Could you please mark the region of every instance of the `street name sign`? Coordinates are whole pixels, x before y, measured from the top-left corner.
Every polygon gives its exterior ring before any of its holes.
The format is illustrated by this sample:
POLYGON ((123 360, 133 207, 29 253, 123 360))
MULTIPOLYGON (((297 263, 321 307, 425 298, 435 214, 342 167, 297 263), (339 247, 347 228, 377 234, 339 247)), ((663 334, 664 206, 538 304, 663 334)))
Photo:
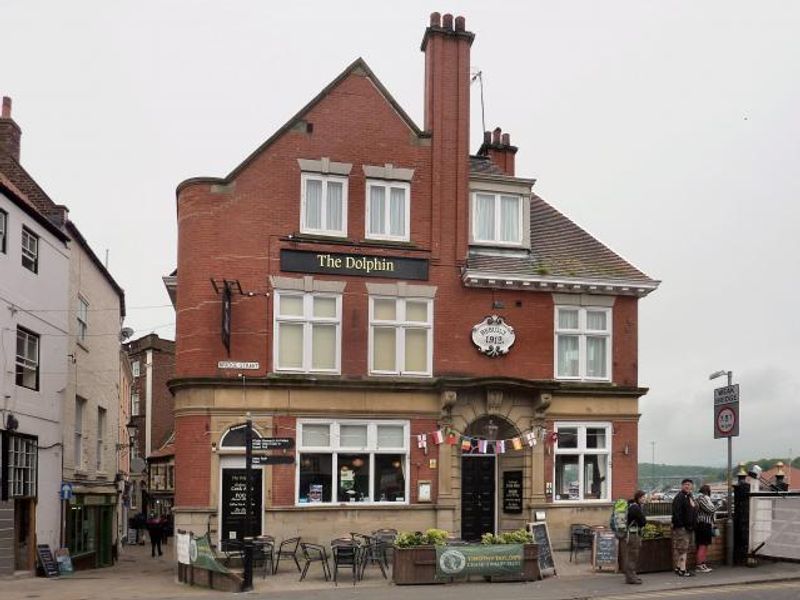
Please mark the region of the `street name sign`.
POLYGON ((221 369, 251 370, 258 370, 260 366, 259 362, 226 361, 218 361, 218 368, 221 369))
POLYGON ((714 439, 734 437, 739 437, 739 384, 714 389, 714 439))

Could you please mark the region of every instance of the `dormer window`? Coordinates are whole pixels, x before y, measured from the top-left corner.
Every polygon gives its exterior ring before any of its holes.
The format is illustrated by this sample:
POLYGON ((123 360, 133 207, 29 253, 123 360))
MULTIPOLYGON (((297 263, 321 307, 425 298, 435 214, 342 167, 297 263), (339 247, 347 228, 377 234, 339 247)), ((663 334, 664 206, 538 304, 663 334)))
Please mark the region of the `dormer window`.
POLYGON ((301 173, 301 232, 305 233, 343 237, 347 236, 347 178, 339 176, 313 173, 301 173))
POLYGON ((523 242, 523 203, 521 195, 484 192, 473 192, 472 199, 472 242, 479 244, 510 246, 520 246, 523 242))

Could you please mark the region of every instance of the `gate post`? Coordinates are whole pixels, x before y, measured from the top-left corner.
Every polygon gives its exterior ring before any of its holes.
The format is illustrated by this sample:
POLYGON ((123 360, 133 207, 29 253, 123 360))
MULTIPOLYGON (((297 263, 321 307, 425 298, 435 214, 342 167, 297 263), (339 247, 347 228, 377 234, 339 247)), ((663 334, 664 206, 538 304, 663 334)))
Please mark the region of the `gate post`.
POLYGON ((733 539, 734 543, 733 553, 734 565, 747 565, 747 561, 749 544, 749 511, 750 505, 749 501, 750 491, 750 486, 746 481, 747 474, 743 463, 740 463, 737 475, 738 481, 734 488, 734 500, 733 507, 728 507, 728 510, 734 509, 733 515, 734 533, 733 539))

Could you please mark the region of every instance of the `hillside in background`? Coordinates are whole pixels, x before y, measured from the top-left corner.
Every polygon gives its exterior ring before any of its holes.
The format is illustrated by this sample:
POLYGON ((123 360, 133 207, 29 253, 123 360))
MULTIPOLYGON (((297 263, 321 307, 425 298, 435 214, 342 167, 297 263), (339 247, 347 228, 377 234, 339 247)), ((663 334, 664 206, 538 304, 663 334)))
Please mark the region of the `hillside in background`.
MULTIPOLYGON (((639 463, 638 467, 639 471, 638 488, 647 491, 665 491, 671 488, 680 487, 681 479, 690 478, 694 480, 696 485, 707 483, 726 481, 726 469, 718 467, 683 465, 675 465, 644 463, 639 463)), ((776 463, 781 461, 788 465, 788 458, 761 458, 745 463, 748 467, 753 464, 757 464, 766 470, 776 463)), ((800 468, 800 456, 792 461, 793 467, 800 468)), ((738 469, 738 465, 734 465, 734 470, 738 469)))

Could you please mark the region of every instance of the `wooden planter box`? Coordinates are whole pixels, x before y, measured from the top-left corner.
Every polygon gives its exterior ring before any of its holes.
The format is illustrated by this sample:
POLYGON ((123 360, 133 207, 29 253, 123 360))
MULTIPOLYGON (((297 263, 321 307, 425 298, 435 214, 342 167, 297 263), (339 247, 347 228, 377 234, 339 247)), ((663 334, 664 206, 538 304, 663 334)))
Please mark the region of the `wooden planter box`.
POLYGON ((435 580, 436 566, 436 551, 434 545, 409 548, 393 548, 393 582, 398 585, 439 584, 446 582, 435 580))
MULTIPOLYGON (((672 561, 672 539, 666 538, 659 538, 642 540, 637 573, 645 573, 669 571, 673 570, 672 561)), ((620 568, 624 573, 624 561, 620 560, 620 568)))
POLYGON ((538 545, 533 543, 523 545, 523 573, 522 578, 510 576, 492 576, 490 581, 495 582, 526 581, 532 581, 541 580, 542 578, 538 562, 538 545))

